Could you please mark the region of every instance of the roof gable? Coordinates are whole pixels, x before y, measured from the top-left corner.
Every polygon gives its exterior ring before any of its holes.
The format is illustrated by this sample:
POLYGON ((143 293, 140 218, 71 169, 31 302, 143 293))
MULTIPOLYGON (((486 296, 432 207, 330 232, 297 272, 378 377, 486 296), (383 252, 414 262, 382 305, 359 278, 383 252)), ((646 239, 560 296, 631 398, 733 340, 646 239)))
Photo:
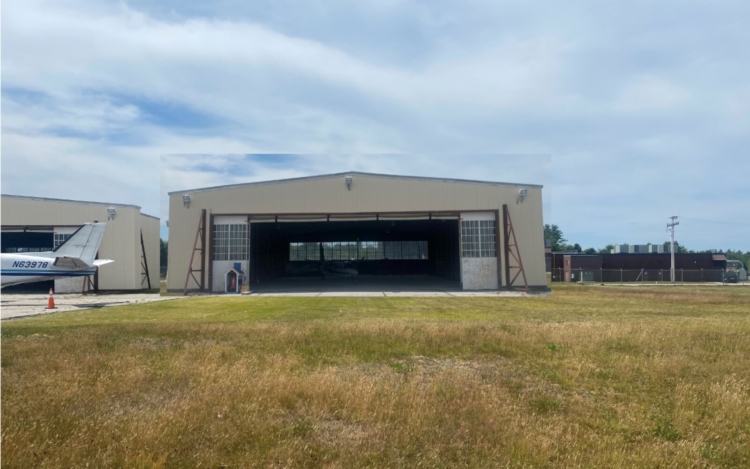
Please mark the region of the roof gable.
POLYGON ((362 176, 380 178, 402 179, 413 180, 439 181, 449 183, 474 184, 496 185, 518 187, 542 188, 542 185, 534 184, 513 183, 447 178, 416 176, 394 175, 353 171, 348 172, 335 173, 294 178, 233 184, 175 191, 167 193, 169 196, 199 192, 270 184, 290 183, 309 180, 324 179, 347 176, 362 176))

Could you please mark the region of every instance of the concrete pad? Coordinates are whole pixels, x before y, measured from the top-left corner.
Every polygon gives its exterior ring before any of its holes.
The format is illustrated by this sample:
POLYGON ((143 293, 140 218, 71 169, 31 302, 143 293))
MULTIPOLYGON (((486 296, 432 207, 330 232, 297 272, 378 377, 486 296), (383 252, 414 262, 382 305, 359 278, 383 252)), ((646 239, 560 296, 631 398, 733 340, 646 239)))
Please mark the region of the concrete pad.
POLYGON ((432 291, 422 292, 419 291, 415 292, 382 292, 387 297, 447 297, 453 295, 446 292, 432 291))
POLYGON ((361 275, 356 278, 333 277, 323 279, 319 277, 282 277, 249 286, 254 293, 268 294, 273 293, 304 293, 311 294, 334 293, 353 293, 357 295, 364 292, 380 293, 385 292, 434 292, 461 291, 458 282, 435 276, 425 275, 375 276, 361 275))
POLYGON ((133 304, 139 304, 181 298, 179 297, 163 297, 158 294, 145 294, 139 293, 127 294, 58 294, 54 295, 56 310, 47 310, 48 294, 2 294, 0 301, 0 316, 2 320, 13 319, 38 315, 112 306, 119 306, 133 304))
MULTIPOLYGON (((412 292, 406 291, 324 291, 322 292, 252 292, 243 294, 243 296, 260 297, 523 297, 550 296, 551 292, 536 292, 530 293, 510 291, 477 291, 471 292, 467 291, 453 292, 425 291, 416 291, 412 292)), ((236 295, 208 295, 217 297, 228 296, 238 296, 236 295)))
POLYGON ((355 291, 339 292, 332 291, 330 292, 322 292, 317 296, 326 297, 381 297, 385 296, 385 292, 372 292, 368 291, 360 292, 355 291))
POLYGON ((318 296, 323 292, 250 292, 242 294, 245 296, 251 296, 256 297, 260 296, 267 297, 314 297, 318 296))

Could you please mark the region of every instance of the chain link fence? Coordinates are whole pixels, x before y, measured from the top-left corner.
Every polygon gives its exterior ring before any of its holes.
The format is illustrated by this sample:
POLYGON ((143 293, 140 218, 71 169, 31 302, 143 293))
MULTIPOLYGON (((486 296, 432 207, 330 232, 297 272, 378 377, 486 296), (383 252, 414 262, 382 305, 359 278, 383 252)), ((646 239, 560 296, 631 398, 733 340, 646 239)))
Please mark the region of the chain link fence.
MULTIPOLYGON (((551 269, 551 282, 593 283, 637 283, 648 284, 671 283, 670 270, 660 269, 642 269, 638 270, 622 269, 591 269, 581 268, 567 270, 563 269, 551 269)), ((728 271, 721 269, 699 269, 695 270, 681 269, 675 269, 675 283, 748 283, 748 279, 740 279, 736 272, 728 271)))

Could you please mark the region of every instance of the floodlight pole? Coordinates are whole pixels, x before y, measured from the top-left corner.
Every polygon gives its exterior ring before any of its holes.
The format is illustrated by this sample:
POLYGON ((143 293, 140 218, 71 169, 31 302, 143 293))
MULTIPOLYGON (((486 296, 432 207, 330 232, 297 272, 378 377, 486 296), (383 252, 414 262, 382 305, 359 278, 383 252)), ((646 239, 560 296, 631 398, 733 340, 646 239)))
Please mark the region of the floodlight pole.
POLYGON ((669 231, 671 235, 671 250, 670 248, 671 256, 671 261, 670 274, 671 282, 674 286, 675 280, 675 252, 674 231, 674 227, 680 223, 675 220, 679 217, 675 216, 671 216, 671 223, 667 223, 667 231, 669 231))

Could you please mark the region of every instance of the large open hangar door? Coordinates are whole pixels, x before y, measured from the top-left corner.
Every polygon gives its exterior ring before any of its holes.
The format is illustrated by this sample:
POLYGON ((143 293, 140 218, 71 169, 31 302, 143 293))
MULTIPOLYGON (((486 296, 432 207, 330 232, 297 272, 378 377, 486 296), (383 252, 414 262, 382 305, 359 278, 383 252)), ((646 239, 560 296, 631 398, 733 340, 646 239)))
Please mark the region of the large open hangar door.
POLYGON ((375 215, 340 219, 326 216, 318 219, 297 220, 279 217, 251 220, 249 269, 251 289, 260 291, 295 290, 375 290, 406 291, 460 289, 460 271, 458 215, 436 216, 429 214, 394 216, 375 215))
MULTIPOLYGON (((80 226, 75 224, 68 226, 6 226, 2 228, 1 247, 3 253, 28 253, 52 251, 67 240, 80 226)), ((53 280, 40 281, 5 287, 2 292, 11 293, 15 292, 46 293, 51 289, 56 293, 80 293, 84 291, 96 291, 98 286, 98 272, 90 277, 82 277, 60 278, 53 280)))
MULTIPOLYGON (((54 234, 53 229, 31 229, 24 227, 19 228, 7 227, 3 227, 2 234, 0 238, 1 249, 3 253, 28 253, 50 251, 53 249, 54 241, 54 234)), ((3 288, 4 293, 22 292, 47 293, 50 289, 54 287, 54 281, 51 280, 10 286, 3 288)))

